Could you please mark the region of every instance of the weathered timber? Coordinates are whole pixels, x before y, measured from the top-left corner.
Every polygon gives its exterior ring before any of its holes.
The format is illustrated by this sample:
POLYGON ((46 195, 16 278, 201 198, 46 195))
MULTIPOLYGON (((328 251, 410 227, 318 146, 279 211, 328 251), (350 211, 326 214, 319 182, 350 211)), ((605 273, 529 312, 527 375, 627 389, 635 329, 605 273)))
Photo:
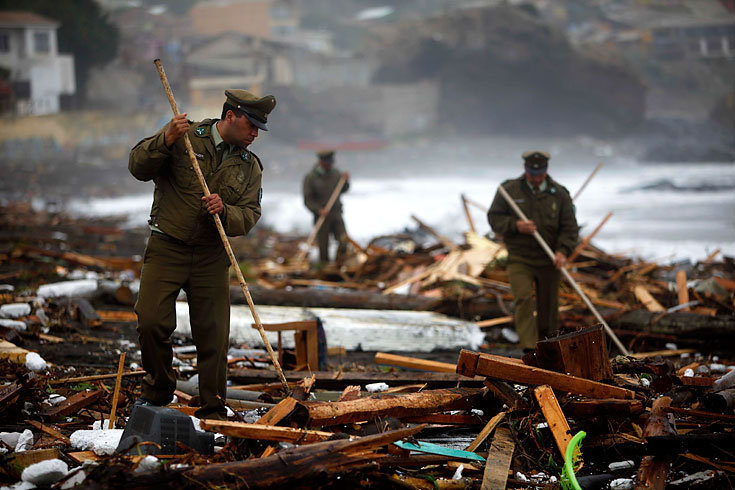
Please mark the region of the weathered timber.
POLYGON ((615 418, 620 417, 624 418, 642 413, 644 409, 642 401, 636 400, 601 399, 599 400, 575 400, 564 403, 563 407, 565 412, 574 417, 591 417, 602 416, 615 418))
POLYGON ((291 395, 286 397, 272 408, 256 421, 256 424, 267 425, 276 425, 291 414, 299 401, 304 401, 308 399, 310 391, 315 382, 315 377, 313 376, 303 379, 296 384, 291 395))
POLYGON ((85 392, 80 392, 70 397, 62 403, 46 412, 45 415, 56 417, 67 416, 95 402, 104 394, 104 390, 95 390, 97 391, 85 392))
POLYGON ((432 372, 456 373, 456 365, 453 364, 416 358, 379 352, 376 353, 374 362, 377 364, 388 365, 432 372))
MULTIPOLYGON (((666 457, 656 456, 645 456, 642 460, 636 476, 636 490, 664 490, 670 465, 670 459, 666 457)), ((673 417, 667 414, 665 409, 670 406, 671 401, 671 397, 661 397, 653 402, 651 413, 643 433, 644 437, 667 435, 676 435, 676 429, 673 423, 673 417)))
POLYGON ((209 420, 200 420, 201 428, 208 431, 221 433, 228 436, 240 438, 297 443, 309 443, 326 440, 333 436, 333 433, 323 431, 298 429, 289 427, 281 427, 269 425, 225 421, 209 420))
POLYGON ((81 323, 88 328, 94 328, 98 327, 102 324, 102 320, 97 312, 88 300, 84 298, 79 297, 77 298, 72 298, 72 302, 77 308, 78 316, 81 323))
POLYGON ((482 421, 480 417, 476 415, 448 414, 432 414, 414 417, 402 417, 401 420, 408 423, 434 424, 445 425, 460 425, 464 426, 481 425, 482 421))
MULTIPOLYGON (((397 430, 350 440, 325 441, 287 449, 266 458, 253 458, 249 460, 197 466, 190 468, 161 472, 157 471, 127 476, 125 484, 128 489, 175 487, 186 488, 194 481, 204 486, 236 484, 245 488, 280 488, 292 481, 303 483, 330 475, 334 476, 351 471, 362 465, 375 462, 390 465, 390 457, 372 452, 376 449, 401 439, 412 436, 421 430, 423 426, 397 430)), ((84 488, 99 489, 107 488, 107 481, 90 481, 89 477, 84 483, 84 488)))
POLYGON ((34 420, 25 420, 25 422, 43 432, 59 440, 68 445, 72 444, 71 443, 70 439, 66 436, 61 433, 53 427, 34 420))
POLYGON ((633 391, 593 381, 522 364, 504 357, 462 350, 457 365, 458 373, 466 376, 481 375, 497 379, 536 386, 546 384, 557 390, 564 391, 594 398, 634 399, 636 395, 633 391), (471 369, 474 363, 475 368, 471 369))
MULTIPOLYGON (((106 374, 104 375, 96 375, 77 377, 68 378, 64 378, 56 380, 50 380, 48 384, 55 385, 70 383, 78 383, 108 379, 117 378, 117 374, 106 374)), ((135 376, 145 376, 146 372, 143 370, 138 371, 134 371, 125 373, 122 373, 122 377, 135 376)))
POLYGON ((657 301, 655 299, 646 288, 643 284, 639 284, 634 287, 634 293, 637 299, 645 306, 648 311, 656 312, 660 312, 665 311, 664 307, 657 301))
POLYGON ((454 388, 456 389, 428 390, 419 393, 403 394, 380 394, 351 401, 335 402, 306 402, 300 403, 302 414, 294 413, 294 420, 305 423, 312 427, 319 427, 369 421, 385 417, 413 417, 442 411, 474 408, 480 405, 483 390, 467 388, 454 388))
POLYGON ((502 421, 506 417, 507 412, 500 412, 492 417, 478 435, 469 445, 466 449, 466 451, 476 451, 476 450, 502 421))
POLYGON ((515 444, 509 429, 502 427, 497 429, 489 450, 486 461, 481 490, 492 490, 505 489, 513 453, 515 448, 515 444))
POLYGON ((0 408, 4 408, 5 405, 9 405, 15 402, 22 392, 30 387, 35 381, 36 377, 34 373, 28 373, 20 376, 19 379, 8 385, 0 388, 0 408))
POLYGON ((556 443, 562 457, 565 458, 567 447, 572 438, 569 425, 551 387, 547 385, 543 385, 534 388, 534 394, 551 431, 556 443))
MULTIPOLYGON (((393 372, 389 373, 375 372, 344 372, 318 371, 313 373, 316 378, 316 388, 341 390, 350 385, 363 385, 376 382, 384 382, 392 386, 419 384, 427 384, 429 388, 446 388, 456 386, 458 382, 467 387, 482 387, 482 381, 460 375, 448 373, 414 372, 393 372)), ((227 378, 236 383, 248 384, 265 383, 277 381, 276 373, 268 370, 250 369, 231 369, 227 378)), ((287 380, 296 382, 304 377, 303 371, 284 371, 287 380)))
POLYGON ((539 367, 595 381, 599 381, 614 378, 610 365, 605 334, 602 326, 598 325, 580 331, 574 332, 538 342, 536 352, 539 367))
POLYGON ((729 414, 723 414, 699 410, 696 410, 670 406, 664 408, 664 412, 695 419, 716 421, 719 423, 731 425, 735 425, 735 415, 729 414))
MULTIPOLYGON (((254 302, 259 305, 290 306, 315 307, 395 310, 414 310, 418 311, 431 310, 441 302, 437 299, 418 295, 384 295, 378 292, 345 290, 335 291, 313 288, 293 288, 292 290, 264 288, 256 285, 250 285, 249 289, 254 302)), ((230 286, 230 297, 232 304, 245 304, 245 299, 239 286, 230 286)))
POLYGON ((337 401, 347 401, 352 400, 359 399, 361 395, 361 390, 360 386, 356 385, 350 385, 345 388, 337 401))
POLYGON ((686 340, 700 341, 705 338, 708 343, 713 341, 732 342, 735 338, 735 317, 729 316, 711 316, 688 312, 659 313, 642 310, 635 310, 625 313, 612 322, 616 328, 663 334, 676 335, 679 341, 686 340))

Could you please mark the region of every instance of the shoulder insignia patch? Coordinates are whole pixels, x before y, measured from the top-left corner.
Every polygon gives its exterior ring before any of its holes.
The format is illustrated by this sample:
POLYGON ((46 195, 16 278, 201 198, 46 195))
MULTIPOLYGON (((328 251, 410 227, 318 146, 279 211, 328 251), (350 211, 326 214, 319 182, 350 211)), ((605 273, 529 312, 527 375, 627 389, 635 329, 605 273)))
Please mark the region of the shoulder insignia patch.
POLYGON ((550 189, 551 194, 555 194, 557 192, 556 187, 552 186, 550 189))
POLYGON ((198 136, 203 136, 205 133, 205 128, 203 127, 199 127, 195 129, 195 134, 198 136))
POLYGON ((242 160, 247 161, 249 160, 249 155, 247 151, 243 151, 241 154, 241 156, 242 160))

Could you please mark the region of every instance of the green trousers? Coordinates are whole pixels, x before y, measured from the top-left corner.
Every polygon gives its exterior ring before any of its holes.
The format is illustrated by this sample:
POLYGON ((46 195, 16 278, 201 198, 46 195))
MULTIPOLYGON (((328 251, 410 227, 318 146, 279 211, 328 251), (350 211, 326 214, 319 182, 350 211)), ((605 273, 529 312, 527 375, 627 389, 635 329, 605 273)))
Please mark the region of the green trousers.
POLYGON ((560 271, 552 265, 544 266, 531 266, 524 263, 514 262, 508 264, 508 270, 512 292, 514 296, 515 314, 515 325, 520 341, 521 349, 535 349, 537 341, 557 335, 558 330, 558 297, 560 277, 560 271), (535 286, 537 315, 534 319, 534 285, 535 286))
POLYGON ((135 309, 138 319, 138 330, 142 356, 142 364, 147 374, 142 381, 142 396, 154 403, 162 405, 170 403, 176 386, 176 376, 172 366, 172 348, 171 337, 176 327, 176 299, 181 289, 186 292, 193 340, 196 347, 201 407, 195 414, 199 418, 226 418, 226 409, 223 402, 226 396, 227 356, 229 345, 230 308, 229 298, 228 257, 222 244, 202 246, 190 246, 170 237, 153 232, 147 244, 141 275, 139 294, 135 309))
MULTIPOLYGON (((336 260, 339 261, 346 250, 346 231, 342 216, 339 214, 335 216, 328 215, 321 227, 317 233, 317 240, 321 262, 325 263, 329 262, 328 248, 330 233, 338 243, 338 247, 336 260)), ((318 221, 318 215, 316 215, 314 221, 318 221)))

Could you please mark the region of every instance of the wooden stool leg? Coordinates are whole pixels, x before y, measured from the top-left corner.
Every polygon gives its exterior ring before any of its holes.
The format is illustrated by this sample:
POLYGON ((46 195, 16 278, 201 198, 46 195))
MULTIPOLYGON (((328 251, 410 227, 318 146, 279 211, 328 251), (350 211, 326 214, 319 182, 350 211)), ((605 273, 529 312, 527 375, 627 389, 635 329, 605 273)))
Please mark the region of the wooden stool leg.
POLYGON ((294 332, 294 338, 296 358, 296 370, 302 369, 306 367, 308 363, 307 352, 307 348, 306 333, 302 331, 294 332))
POLYGON ((306 330, 306 337, 307 357, 310 370, 315 371, 319 371, 319 363, 318 340, 318 333, 316 325, 312 326, 314 327, 306 330))

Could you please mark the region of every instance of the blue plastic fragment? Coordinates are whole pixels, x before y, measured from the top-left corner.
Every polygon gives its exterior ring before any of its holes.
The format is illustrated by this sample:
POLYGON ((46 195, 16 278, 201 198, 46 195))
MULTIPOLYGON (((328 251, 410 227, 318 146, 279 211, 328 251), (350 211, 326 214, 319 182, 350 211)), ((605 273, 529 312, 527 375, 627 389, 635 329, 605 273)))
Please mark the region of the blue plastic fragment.
POLYGON ((430 443, 419 441, 418 445, 411 443, 402 441, 398 441, 393 443, 394 444, 402 449, 432 454, 442 455, 460 459, 468 459, 472 460, 485 461, 485 459, 473 452, 454 449, 430 443))

